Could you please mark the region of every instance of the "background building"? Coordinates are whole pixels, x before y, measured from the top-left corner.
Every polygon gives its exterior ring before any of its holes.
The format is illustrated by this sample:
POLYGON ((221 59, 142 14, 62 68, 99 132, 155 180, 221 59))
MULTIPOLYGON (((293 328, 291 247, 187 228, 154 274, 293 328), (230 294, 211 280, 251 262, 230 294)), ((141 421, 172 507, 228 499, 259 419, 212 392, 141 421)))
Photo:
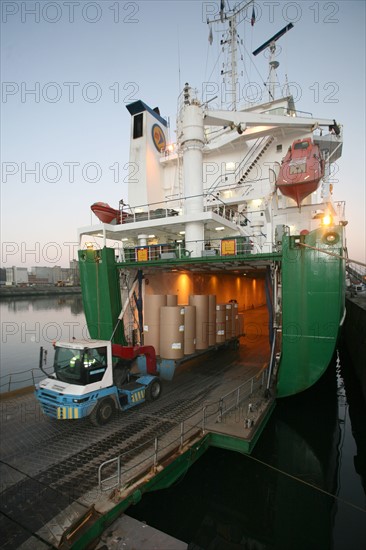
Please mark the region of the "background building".
POLYGON ((6 268, 6 285, 9 286, 15 285, 13 286, 22 285, 28 285, 28 272, 27 268, 21 268, 13 266, 14 267, 6 268))
POLYGON ((77 260, 72 260, 69 268, 65 268, 58 266, 49 267, 47 266, 35 266, 31 268, 29 273, 27 268, 13 266, 13 267, 1 269, 0 278, 1 284, 8 286, 46 285, 59 286, 78 286, 80 282, 78 263, 77 260))

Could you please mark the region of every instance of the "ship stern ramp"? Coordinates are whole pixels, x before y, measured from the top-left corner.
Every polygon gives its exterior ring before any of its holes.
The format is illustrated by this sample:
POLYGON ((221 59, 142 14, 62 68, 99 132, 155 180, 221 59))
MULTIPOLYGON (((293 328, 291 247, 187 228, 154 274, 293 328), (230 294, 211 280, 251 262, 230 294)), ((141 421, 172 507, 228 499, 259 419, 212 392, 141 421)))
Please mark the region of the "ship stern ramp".
POLYGON ((344 316, 345 290, 345 261, 342 257, 343 244, 343 228, 339 226, 327 228, 320 228, 306 235, 297 236, 285 236, 283 240, 282 277, 282 351, 278 374, 277 397, 284 397, 296 394, 312 386, 325 372, 335 351, 341 323, 344 316))

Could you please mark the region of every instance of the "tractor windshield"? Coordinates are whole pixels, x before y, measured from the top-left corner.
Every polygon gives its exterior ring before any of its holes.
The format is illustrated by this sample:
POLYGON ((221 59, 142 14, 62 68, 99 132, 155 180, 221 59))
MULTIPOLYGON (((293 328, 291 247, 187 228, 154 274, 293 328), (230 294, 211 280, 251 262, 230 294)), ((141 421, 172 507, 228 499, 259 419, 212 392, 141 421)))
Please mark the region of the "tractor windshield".
POLYGON ((102 379, 107 366, 107 347, 76 349, 72 348, 56 347, 54 366, 57 379, 70 384, 85 385, 98 381, 102 379))

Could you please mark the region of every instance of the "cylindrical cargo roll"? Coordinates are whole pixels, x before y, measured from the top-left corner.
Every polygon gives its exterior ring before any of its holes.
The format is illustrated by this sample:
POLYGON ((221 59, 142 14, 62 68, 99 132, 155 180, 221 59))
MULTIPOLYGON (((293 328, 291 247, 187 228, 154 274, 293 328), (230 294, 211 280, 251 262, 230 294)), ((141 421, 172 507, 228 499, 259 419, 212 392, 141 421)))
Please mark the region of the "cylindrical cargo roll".
POLYGON ((216 295, 209 295, 209 307, 208 330, 208 345, 211 346, 215 345, 216 341, 216 295))
POLYGON ((199 350, 208 348, 208 329, 209 307, 209 299, 208 295, 189 295, 189 305, 196 306, 196 349, 199 350))
POLYGON ((232 303, 228 303, 227 305, 226 303, 226 338, 227 340, 231 339, 233 335, 232 332, 232 303))
POLYGON ((167 305, 167 295, 154 295, 146 294, 144 301, 144 320, 150 322, 151 324, 158 325, 160 321, 160 317, 159 308, 167 305))
POLYGON ((232 337, 234 337, 238 335, 237 319, 238 319, 238 305, 235 301, 233 304, 232 302, 232 309, 231 313, 232 313, 231 317, 232 321, 232 337))
POLYGON ((166 359, 181 359, 184 354, 184 309, 180 306, 164 306, 160 308, 160 357, 166 359))
POLYGON ((196 349, 196 306, 185 305, 187 306, 182 306, 184 311, 184 354, 189 355, 194 353, 196 349))
POLYGON ((169 306, 177 306, 178 302, 178 296, 176 295, 168 295, 166 296, 167 300, 166 305, 169 306))
POLYGON ((153 346, 158 356, 160 353, 160 309, 162 306, 166 306, 166 295, 150 295, 146 294, 144 301, 144 320, 143 324, 144 336, 144 344, 153 346))
POLYGON ((216 343, 224 343, 226 339, 226 304, 217 304, 216 307, 216 343))

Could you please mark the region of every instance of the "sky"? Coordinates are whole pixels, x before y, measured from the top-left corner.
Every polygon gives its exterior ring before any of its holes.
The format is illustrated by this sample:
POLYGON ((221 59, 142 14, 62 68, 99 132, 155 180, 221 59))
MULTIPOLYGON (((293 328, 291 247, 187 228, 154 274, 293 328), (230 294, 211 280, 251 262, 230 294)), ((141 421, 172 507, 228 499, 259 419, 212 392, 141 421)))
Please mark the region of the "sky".
MULTIPOLYGON (((1 265, 25 267, 40 265, 67 267, 77 252, 77 228, 93 223, 90 205, 97 201, 106 202, 117 209, 120 198, 127 202, 127 181, 129 154, 130 116, 125 106, 139 98, 152 107, 159 106, 162 116, 170 118, 171 138, 175 142, 174 126, 178 95, 186 81, 199 90, 219 89, 219 98, 210 104, 217 108, 220 97, 219 63, 215 65, 220 48, 218 33, 213 33, 214 44, 209 45, 207 17, 218 14, 219 2, 195 0, 137 1, 100 0, 96 1, 1 1, 1 73, 2 87, 1 110, 1 265)), ((286 75, 298 109, 323 118, 335 119, 344 126, 343 155, 334 167, 332 178, 334 200, 346 201, 347 241, 349 258, 366 262, 365 227, 366 212, 365 181, 365 1, 301 1, 296 2, 278 1, 255 1, 256 22, 250 25, 252 7, 248 10, 238 28, 243 41, 242 51, 249 54, 243 74, 241 95, 249 99, 249 91, 261 93, 267 76, 267 60, 263 53, 254 58, 250 53, 291 21, 295 27, 279 41, 279 95, 283 93, 286 75)))

